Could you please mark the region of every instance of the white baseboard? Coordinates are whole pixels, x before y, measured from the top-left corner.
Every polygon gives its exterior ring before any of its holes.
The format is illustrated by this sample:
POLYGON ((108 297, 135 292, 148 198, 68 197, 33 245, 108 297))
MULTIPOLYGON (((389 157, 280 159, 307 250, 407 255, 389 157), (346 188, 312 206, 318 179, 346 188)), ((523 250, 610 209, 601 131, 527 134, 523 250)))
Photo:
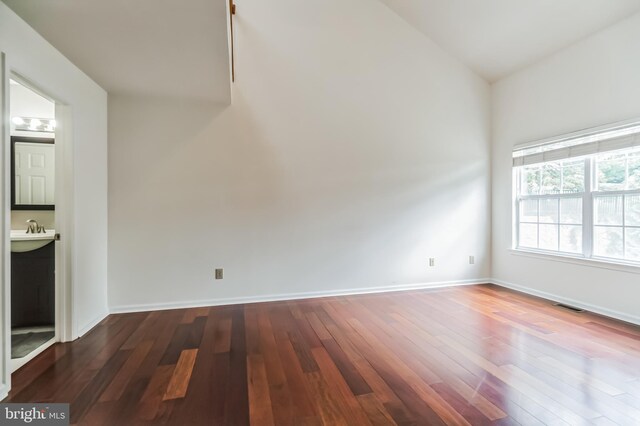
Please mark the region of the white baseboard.
POLYGON ((6 398, 8 397, 9 389, 8 385, 2 384, 0 386, 0 401, 2 401, 6 398))
POLYGON ((78 332, 73 338, 74 339, 81 337, 88 332, 102 321, 110 313, 106 312, 102 313, 96 317, 80 329, 78 332))
MULTIPOLYGON (((313 292, 289 293, 252 297, 224 298, 190 301, 184 301, 163 303, 114 306, 110 308, 110 313, 127 313, 214 306, 281 301, 362 294, 369 294, 420 289, 431 289, 467 285, 485 284, 489 283, 546 299, 571 305, 592 312, 634 324, 640 325, 640 316, 635 316, 577 300, 519 285, 493 278, 477 279, 424 283, 402 285, 313 292)), ((101 321, 105 316, 99 318, 89 326, 85 327, 85 332, 101 321)))
POLYGON ((127 313, 174 309, 241 304, 265 302, 269 302, 326 297, 390 292, 420 289, 431 289, 465 285, 483 284, 492 283, 490 278, 424 283, 377 287, 322 291, 318 292, 287 293, 253 297, 225 298, 191 301, 185 301, 164 303, 150 304, 126 305, 114 306, 110 308, 110 313, 127 313))
POLYGON ((565 297, 524 286, 493 278, 489 281, 496 285, 511 289, 542 298, 570 305, 595 313, 637 325, 640 325, 640 316, 630 315, 626 313, 617 311, 571 298, 565 297))

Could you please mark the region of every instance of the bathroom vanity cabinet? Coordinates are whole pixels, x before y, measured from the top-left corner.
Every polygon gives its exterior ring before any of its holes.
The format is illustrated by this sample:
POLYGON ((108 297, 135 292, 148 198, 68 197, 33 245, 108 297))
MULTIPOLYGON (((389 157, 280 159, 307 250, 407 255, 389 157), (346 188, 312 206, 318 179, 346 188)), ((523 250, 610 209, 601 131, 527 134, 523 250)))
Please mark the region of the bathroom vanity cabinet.
POLYGON ((49 326, 54 324, 55 306, 55 243, 52 241, 44 246, 35 250, 11 253, 11 312, 12 328, 23 327, 49 326))

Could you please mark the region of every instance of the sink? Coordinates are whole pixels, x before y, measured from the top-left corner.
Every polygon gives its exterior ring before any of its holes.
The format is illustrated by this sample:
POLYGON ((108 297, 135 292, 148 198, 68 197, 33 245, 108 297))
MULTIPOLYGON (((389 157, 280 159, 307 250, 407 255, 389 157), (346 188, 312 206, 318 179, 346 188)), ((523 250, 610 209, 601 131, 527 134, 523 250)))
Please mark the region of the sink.
POLYGON ((46 229, 44 233, 31 233, 27 234, 25 230, 11 230, 11 252, 25 252, 34 250, 43 247, 55 239, 55 230, 51 229, 46 229))

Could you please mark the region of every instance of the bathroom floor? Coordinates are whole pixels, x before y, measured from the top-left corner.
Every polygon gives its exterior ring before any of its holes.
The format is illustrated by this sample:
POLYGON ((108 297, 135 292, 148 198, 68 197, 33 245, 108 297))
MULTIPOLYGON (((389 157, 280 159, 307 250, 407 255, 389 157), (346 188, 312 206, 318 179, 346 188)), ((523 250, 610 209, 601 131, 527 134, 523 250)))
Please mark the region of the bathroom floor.
POLYGON ((24 357, 53 338, 55 334, 53 327, 39 327, 37 328, 24 328, 12 330, 12 340, 11 355, 12 359, 20 358, 24 357))

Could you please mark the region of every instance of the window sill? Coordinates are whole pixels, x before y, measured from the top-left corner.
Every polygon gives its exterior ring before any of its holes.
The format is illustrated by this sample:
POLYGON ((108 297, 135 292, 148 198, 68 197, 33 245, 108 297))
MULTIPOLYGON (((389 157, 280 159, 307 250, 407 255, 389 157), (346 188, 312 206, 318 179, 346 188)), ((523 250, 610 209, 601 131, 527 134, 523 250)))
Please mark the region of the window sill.
POLYGON ((573 256, 564 254, 553 254, 534 250, 516 249, 507 249, 513 255, 528 257, 578 265, 618 271, 630 273, 640 274, 640 265, 630 263, 596 259, 589 259, 577 256, 573 256))

